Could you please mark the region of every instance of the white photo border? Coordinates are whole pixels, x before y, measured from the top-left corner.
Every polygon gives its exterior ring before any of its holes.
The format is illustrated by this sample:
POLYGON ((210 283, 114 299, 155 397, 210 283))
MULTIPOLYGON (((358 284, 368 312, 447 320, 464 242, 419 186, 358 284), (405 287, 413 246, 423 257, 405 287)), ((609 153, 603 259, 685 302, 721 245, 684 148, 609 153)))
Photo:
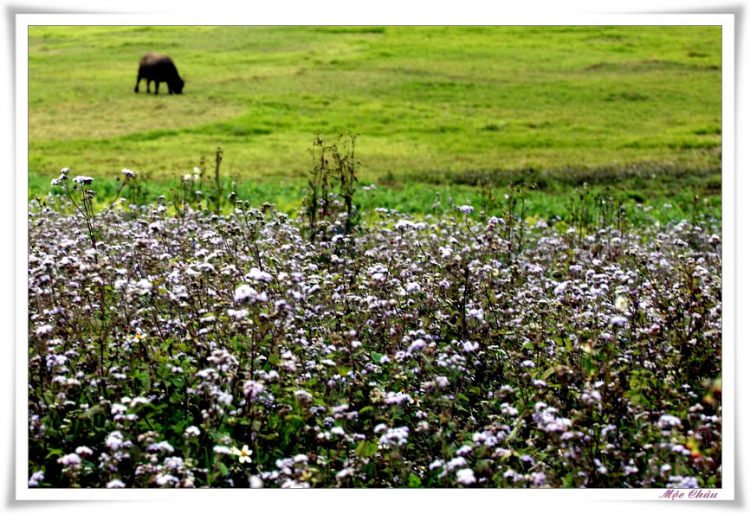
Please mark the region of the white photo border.
MULTIPOLYGON (((28 426, 27 419, 28 361, 28 213, 28 31, 30 26, 59 25, 72 26, 83 25, 255 25, 250 18, 244 23, 237 23, 225 14, 159 14, 18 14, 15 21, 16 147, 15 173, 16 179, 16 266, 15 417, 16 452, 15 457, 16 501, 110 500, 115 501, 185 501, 215 508, 221 501, 241 505, 248 499, 243 490, 176 490, 38 489, 28 487, 28 426)), ((488 25, 561 25, 722 26, 722 34, 722 380, 723 384, 722 465, 722 488, 701 490, 719 493, 714 500, 689 498, 693 501, 730 501, 735 499, 736 321, 735 251, 736 247, 735 92, 735 14, 657 14, 537 15, 509 16, 488 25)), ((432 490, 428 499, 424 493, 409 491, 382 493, 371 490, 367 494, 377 494, 378 503, 388 496, 387 504, 403 501, 404 495, 418 496, 419 505, 453 505, 457 508, 466 508, 467 500, 519 507, 540 498, 549 506, 574 501, 658 500, 667 489, 563 489, 541 490, 498 489, 485 491, 432 490)), ((252 502, 253 508, 276 508, 279 501, 297 503, 311 511, 332 512, 330 503, 340 502, 343 496, 354 501, 363 499, 360 493, 327 490, 306 492, 302 494, 255 491, 252 502)), ((387 23, 383 25, 408 25, 417 23, 387 23)))

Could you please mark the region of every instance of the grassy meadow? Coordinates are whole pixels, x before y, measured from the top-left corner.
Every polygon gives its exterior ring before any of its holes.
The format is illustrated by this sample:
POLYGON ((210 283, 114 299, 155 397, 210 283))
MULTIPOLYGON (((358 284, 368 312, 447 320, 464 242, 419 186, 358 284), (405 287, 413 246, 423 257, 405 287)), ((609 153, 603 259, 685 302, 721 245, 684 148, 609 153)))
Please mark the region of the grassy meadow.
POLYGON ((270 192, 282 191, 270 201, 296 203, 296 193, 311 165, 307 150, 318 132, 332 140, 344 130, 359 133, 358 156, 362 164, 361 180, 385 185, 389 201, 413 209, 413 205, 390 198, 416 188, 431 199, 415 207, 429 207, 436 191, 464 191, 470 198, 482 178, 497 184, 525 177, 535 181, 548 193, 585 183, 612 185, 659 202, 676 194, 715 196, 720 193, 721 131, 721 75, 720 28, 705 27, 31 27, 30 34, 30 194, 50 190, 49 181, 62 166, 95 178, 115 177, 123 166, 152 175, 155 190, 163 189, 206 156, 209 163, 217 145, 224 149, 223 173, 241 183, 246 178, 270 192), (186 83, 184 95, 167 96, 165 83, 159 96, 133 93, 139 58, 150 50, 171 55, 186 83))

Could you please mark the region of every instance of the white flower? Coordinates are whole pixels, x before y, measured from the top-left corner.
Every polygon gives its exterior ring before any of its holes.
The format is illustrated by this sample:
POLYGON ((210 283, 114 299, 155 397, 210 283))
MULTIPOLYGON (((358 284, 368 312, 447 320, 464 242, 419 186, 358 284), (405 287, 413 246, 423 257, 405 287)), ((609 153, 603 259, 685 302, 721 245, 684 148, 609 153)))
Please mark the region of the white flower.
POLYGON ((39 327, 35 330, 36 335, 43 335, 49 333, 54 329, 51 325, 43 325, 39 327))
POLYGON ((478 342, 474 343, 468 341, 464 341, 466 342, 463 342, 463 351, 466 352, 472 352, 478 349, 480 345, 479 344, 478 342))
POLYGON ((252 380, 247 380, 243 387, 243 391, 246 396, 250 396, 253 400, 257 398, 259 394, 263 392, 265 388, 263 384, 252 380))
POLYGON ((84 457, 90 456, 94 454, 93 450, 88 447, 84 446, 80 446, 76 449, 75 453, 84 457))
POLYGON ((298 401, 302 403, 308 403, 312 401, 313 400, 313 396, 308 392, 304 390, 298 390, 293 393, 298 401))
POLYGON ((255 489, 263 488, 263 481, 260 477, 256 475, 252 475, 249 479, 249 484, 250 488, 255 489))
POLYGON ((476 481, 473 470, 469 468, 465 468, 457 471, 457 482, 458 482, 464 485, 469 485, 475 483, 476 481))
POLYGON ((624 475, 628 475, 636 473, 640 470, 637 466, 632 465, 632 461, 631 459, 631 464, 624 467, 624 475))
POLYGON ((354 474, 354 470, 351 468, 344 468, 344 469, 337 473, 336 476, 339 479, 341 479, 354 474))
POLYGON ((426 344, 424 340, 422 339, 417 339, 411 344, 407 351, 407 353, 411 354, 416 351, 421 351, 425 348, 426 344))
POLYGON ((622 316, 614 316, 610 319, 610 323, 614 326, 623 326, 627 324, 628 320, 626 317, 622 316))
POLYGON ((158 443, 153 443, 149 445, 148 450, 151 451, 162 451, 170 453, 174 453, 174 448, 166 441, 162 441, 158 443))
POLYGON ((409 427, 400 427, 398 428, 388 428, 385 434, 382 435, 379 440, 379 444, 387 446, 401 446, 406 443, 409 435, 409 427))
POLYGON ((131 178, 135 176, 135 172, 129 169, 125 168, 126 169, 122 169, 122 173, 127 177, 131 178))
POLYGON ((73 180, 75 183, 83 185, 88 185, 92 183, 94 179, 90 177, 84 176, 76 176, 73 180))
POLYGON ((415 282, 411 282, 406 284, 406 291, 408 292, 412 292, 419 291, 420 289, 420 285, 415 282))
POLYGON ((678 417, 671 415, 666 414, 661 416, 657 424, 659 428, 677 427, 681 427, 681 421, 678 417))
POLYGON ((466 465, 466 461, 464 457, 459 456, 459 457, 454 458, 450 461, 449 461, 447 465, 447 469, 450 471, 460 466, 464 466, 466 465))
POLYGON ((44 480, 44 472, 42 471, 35 471, 31 476, 28 482, 29 487, 35 487, 39 485, 39 482, 44 480))
POLYGON ((153 287, 153 285, 146 279, 141 279, 136 283, 136 287, 140 295, 147 294, 153 287))
POLYGON ((232 309, 228 309, 227 311, 227 315, 232 318, 240 320, 245 318, 249 315, 249 311, 246 309, 242 309, 236 310, 232 309))
POLYGON ((115 488, 124 488, 126 487, 124 483, 120 480, 118 479, 114 479, 112 480, 106 484, 106 488, 114 489, 115 488))
POLYGON ((394 404, 401 405, 405 401, 412 401, 411 397, 406 393, 389 391, 386 395, 385 400, 386 404, 394 404))
POLYGON ((122 399, 123 403, 129 403, 130 408, 134 408, 138 406, 138 405, 142 405, 149 404, 150 400, 146 398, 142 397, 137 397, 131 400, 129 398, 124 398, 122 399))
POLYGON ((232 449, 232 454, 239 457, 239 463, 248 463, 252 462, 250 456, 253 452, 249 449, 248 445, 244 445, 241 450, 236 447, 232 449))
POLYGON ((627 311, 629 302, 628 301, 624 296, 617 296, 614 303, 615 309, 621 312, 625 312, 627 311))
POLYGON ((265 302, 268 300, 267 296, 265 292, 259 293, 254 289, 248 285, 242 283, 235 291, 234 298, 235 302, 241 303, 244 302, 251 303, 261 302, 265 302))
POLYGON ((157 485, 162 486, 166 485, 170 483, 178 483, 179 479, 169 474, 160 473, 156 475, 156 481, 157 485))
POLYGON ((187 438, 196 437, 200 436, 201 432, 199 428, 195 426, 190 426, 185 430, 184 437, 187 438))
POLYGON ((115 451, 120 449, 123 445, 123 436, 121 432, 118 431, 114 431, 108 435, 105 444, 109 449, 115 451))
POLYGON ((498 442, 498 438, 490 431, 486 431, 481 433, 476 433, 472 436, 472 440, 476 443, 489 447, 494 447, 498 442))
POLYGON ((696 477, 687 477, 677 476, 675 477, 670 477, 670 484, 666 487, 670 488, 685 489, 694 489, 700 487, 698 481, 696 477))
POLYGON ((505 415, 513 417, 513 416, 517 416, 518 412, 518 410, 507 403, 503 403, 502 405, 501 403, 501 413, 505 415))
POLYGON ((470 214, 474 209, 472 206, 468 205, 461 205, 463 206, 459 206, 459 210, 463 213, 466 214, 470 214))
POLYGON ((260 270, 256 267, 252 267, 249 272, 244 278, 251 280, 267 282, 271 282, 274 278, 270 274, 260 270))
POLYGON ((281 489, 309 489, 311 485, 306 482, 297 482, 296 480, 288 479, 281 485, 281 489))
POLYGON ((75 467, 80 465, 81 461, 80 457, 76 454, 72 453, 59 458, 57 461, 59 463, 66 467, 75 467))

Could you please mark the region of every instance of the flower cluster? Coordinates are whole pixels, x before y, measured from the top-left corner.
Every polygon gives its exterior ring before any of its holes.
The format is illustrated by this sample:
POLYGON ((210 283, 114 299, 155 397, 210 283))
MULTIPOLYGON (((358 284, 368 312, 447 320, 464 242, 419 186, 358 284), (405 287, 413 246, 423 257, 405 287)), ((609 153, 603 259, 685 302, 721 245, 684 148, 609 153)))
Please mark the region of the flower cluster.
POLYGON ((32 204, 29 225, 29 487, 721 487, 721 264, 720 221, 712 220, 572 231, 557 219, 528 226, 523 220, 474 221, 470 205, 455 213, 415 219, 392 210, 379 209, 376 219, 346 235, 341 220, 321 222, 314 242, 306 235, 307 223, 269 209, 258 211, 241 204, 228 216, 185 208, 179 217, 169 216, 166 202, 131 210, 119 206, 97 215, 94 248, 80 215, 57 197, 43 210, 32 204), (507 230, 523 226, 523 241, 507 230))

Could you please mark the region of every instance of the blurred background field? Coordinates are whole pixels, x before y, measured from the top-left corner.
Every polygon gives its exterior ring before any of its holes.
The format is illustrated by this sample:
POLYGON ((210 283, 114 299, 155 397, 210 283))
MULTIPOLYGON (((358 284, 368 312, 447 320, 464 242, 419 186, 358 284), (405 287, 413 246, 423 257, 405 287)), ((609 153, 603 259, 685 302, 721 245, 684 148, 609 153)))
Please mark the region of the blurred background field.
POLYGON ((525 179, 538 183, 535 203, 541 211, 566 211, 561 195, 579 187, 608 188, 635 202, 659 204, 675 200, 681 210, 698 195, 714 208, 721 205, 721 31, 716 27, 145 27, 30 27, 30 195, 49 192, 51 180, 64 165, 75 173, 96 177, 103 193, 118 190, 114 179, 124 167, 149 174, 154 195, 168 190, 205 155, 209 167, 217 145, 224 149, 223 175, 249 194, 292 208, 300 202, 311 161, 307 150, 318 132, 332 142, 344 131, 360 134, 357 155, 362 164, 361 182, 378 184, 379 202, 410 211, 428 211, 437 192, 458 202, 477 200, 480 182, 500 186, 525 179), (133 93, 139 58, 151 50, 171 55, 186 82, 185 94, 169 96, 163 83, 159 96, 133 93))

